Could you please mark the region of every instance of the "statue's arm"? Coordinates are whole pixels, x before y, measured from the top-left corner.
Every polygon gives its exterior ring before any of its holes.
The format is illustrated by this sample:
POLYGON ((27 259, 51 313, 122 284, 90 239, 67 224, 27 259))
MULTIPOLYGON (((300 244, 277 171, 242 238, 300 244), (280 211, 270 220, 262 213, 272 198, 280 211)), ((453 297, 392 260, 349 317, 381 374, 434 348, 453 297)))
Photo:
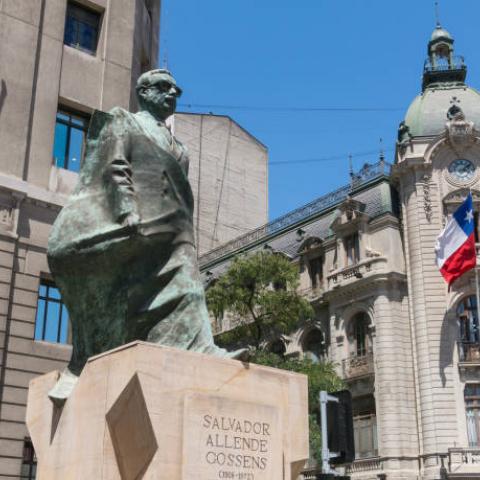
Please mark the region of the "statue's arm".
POLYGON ((139 215, 136 191, 132 176, 132 171, 130 155, 130 137, 129 130, 131 127, 125 115, 116 113, 110 127, 109 138, 110 147, 108 154, 108 160, 106 164, 103 177, 112 213, 116 222, 126 226, 131 226, 137 224, 140 219, 139 215))

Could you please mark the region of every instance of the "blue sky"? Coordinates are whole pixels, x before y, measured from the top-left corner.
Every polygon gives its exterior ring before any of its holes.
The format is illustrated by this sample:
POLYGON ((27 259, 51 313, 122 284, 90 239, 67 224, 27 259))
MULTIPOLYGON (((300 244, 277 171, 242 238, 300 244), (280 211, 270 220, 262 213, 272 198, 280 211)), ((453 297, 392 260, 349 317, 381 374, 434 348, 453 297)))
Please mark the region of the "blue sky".
MULTIPOLYGON (((210 112, 229 115, 266 145, 269 150, 269 212, 272 219, 348 182, 348 153, 353 154, 353 167, 357 170, 366 162, 374 162, 378 159, 379 139, 382 138, 387 160, 392 161, 397 128, 409 104, 420 91, 422 69, 429 37, 435 25, 434 0, 428 0, 262 0, 163 0, 161 32, 160 64, 164 65, 165 59, 184 91, 178 111, 210 112), (314 107, 366 109, 377 111, 303 111, 314 107), (318 161, 327 157, 340 157, 334 160, 318 161)), ((479 0, 440 0, 440 21, 454 37, 456 54, 464 55, 468 66, 467 83, 479 88, 480 58, 479 0)))

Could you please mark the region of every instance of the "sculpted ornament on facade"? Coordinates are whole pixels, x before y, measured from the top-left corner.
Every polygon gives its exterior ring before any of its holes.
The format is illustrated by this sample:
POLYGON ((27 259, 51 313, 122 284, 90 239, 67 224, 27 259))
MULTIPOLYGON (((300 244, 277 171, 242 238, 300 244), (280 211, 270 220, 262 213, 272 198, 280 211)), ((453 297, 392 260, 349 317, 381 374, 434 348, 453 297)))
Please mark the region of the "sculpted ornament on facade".
POLYGON ((447 114, 448 121, 446 123, 447 138, 452 147, 457 148, 464 148, 475 141, 474 132, 474 123, 466 120, 465 114, 461 108, 454 104, 449 110, 447 114))
POLYGON ((431 173, 429 172, 424 175, 422 179, 423 183, 424 205, 424 209, 426 218, 428 222, 431 222, 432 214, 432 206, 430 194, 430 189, 431 173))

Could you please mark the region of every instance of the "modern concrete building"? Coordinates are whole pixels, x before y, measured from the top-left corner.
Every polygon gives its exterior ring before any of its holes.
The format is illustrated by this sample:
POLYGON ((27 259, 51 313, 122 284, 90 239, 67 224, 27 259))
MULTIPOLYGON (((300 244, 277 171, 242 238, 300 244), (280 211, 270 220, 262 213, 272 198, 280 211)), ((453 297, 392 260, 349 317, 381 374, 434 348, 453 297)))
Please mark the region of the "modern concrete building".
POLYGON ((190 158, 189 178, 193 191, 196 208, 194 222, 198 254, 202 254, 224 243, 265 223, 268 219, 268 156, 266 147, 229 117, 214 115, 181 113, 173 116, 172 128, 176 136, 188 147, 190 158))
MULTIPOLYGON (((31 378, 51 370, 63 368, 70 356, 68 315, 50 275, 46 259, 46 247, 50 228, 76 182, 90 116, 94 109, 107 111, 115 106, 136 110, 134 86, 139 74, 157 65, 160 0, 5 0, 0 2, 0 380, 0 479, 35 478, 35 459, 24 422, 28 383, 31 378)), ((202 252, 267 221, 267 153, 265 147, 227 117, 182 114, 172 121, 176 134, 191 150, 191 175, 197 203, 201 207, 195 221, 202 252), (235 225, 229 219, 236 215, 235 225)))
MULTIPOLYGON (((316 316, 288 335, 266 339, 266 346, 276 352, 334 361, 352 393, 357 460, 345 469, 355 479, 480 479, 480 335, 474 270, 455 281, 450 292, 435 263, 435 240, 453 211, 463 202, 470 189, 474 200, 475 239, 479 243, 480 176, 480 94, 465 84, 466 68, 462 58, 454 56, 453 39, 447 31, 437 25, 428 44, 428 58, 424 66, 422 92, 411 104, 399 128, 396 152, 393 167, 382 158, 353 175, 349 184, 202 256, 201 268, 210 281, 221 275, 234 255, 267 247, 298 264, 301 274, 301 292, 311 301, 316 316)), ((226 317, 218 329, 224 332, 232 327, 226 317)), ((305 472, 305 479, 315 479, 313 472, 305 472)))

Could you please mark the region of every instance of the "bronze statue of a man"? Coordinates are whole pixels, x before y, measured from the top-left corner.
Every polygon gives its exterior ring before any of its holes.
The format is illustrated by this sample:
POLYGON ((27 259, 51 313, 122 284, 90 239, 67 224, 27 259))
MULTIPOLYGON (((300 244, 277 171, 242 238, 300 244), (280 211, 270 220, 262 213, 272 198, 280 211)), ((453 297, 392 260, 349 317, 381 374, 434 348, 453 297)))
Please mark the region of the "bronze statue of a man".
POLYGON ((50 269, 61 292, 71 320, 73 347, 71 362, 49 395, 54 401, 61 402, 67 398, 86 361, 89 357, 138 339, 213 355, 236 357, 243 355, 244 351, 229 353, 214 345, 203 287, 199 275, 194 244, 193 223, 193 195, 187 178, 189 161, 185 147, 172 135, 164 121, 175 112, 177 97, 182 93, 171 74, 165 70, 152 70, 141 75, 136 86, 140 110, 136 115, 117 107, 107 113, 95 111, 88 132, 85 161, 82 166, 77 187, 54 223, 49 239, 48 258, 50 269))

